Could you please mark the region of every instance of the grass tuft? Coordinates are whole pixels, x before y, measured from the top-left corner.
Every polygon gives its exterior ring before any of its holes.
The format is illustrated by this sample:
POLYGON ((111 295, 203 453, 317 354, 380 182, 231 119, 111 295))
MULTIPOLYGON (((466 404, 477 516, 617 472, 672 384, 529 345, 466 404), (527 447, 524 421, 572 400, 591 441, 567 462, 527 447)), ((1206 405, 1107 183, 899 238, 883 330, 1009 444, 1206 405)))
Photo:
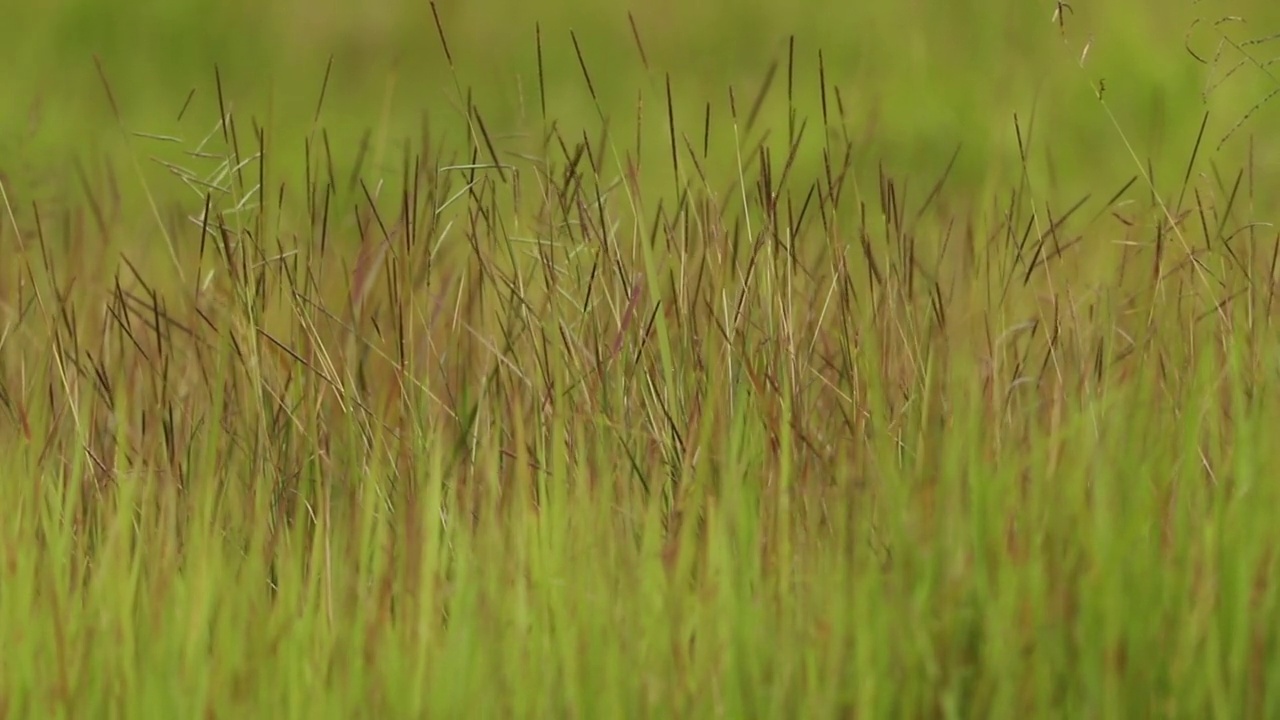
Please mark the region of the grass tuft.
MULTIPOLYGON (((959 137, 923 178, 868 155, 869 123, 836 60, 791 32, 758 74, 696 96, 637 12, 625 15, 642 82, 622 89, 596 37, 571 30, 560 48, 538 22, 525 61, 538 75, 537 117, 490 108, 486 87, 472 87, 449 13, 429 5, 452 90, 409 131, 394 110, 395 73, 366 114, 379 124, 341 133, 326 124, 343 100, 329 54, 298 131, 246 99, 216 65, 211 97, 192 91, 168 126, 137 128, 105 62, 96 69, 134 177, 117 176, 118 156, 78 166, 74 194, 50 194, 0 171, 6 263, 0 273, 0 468, 8 478, 0 508, 0 715, 372 717, 1268 717, 1277 713, 1276 483, 1268 428, 1279 421, 1273 317, 1280 236, 1270 231, 1252 141, 1241 170, 1227 171, 1227 139, 1247 126, 1252 109, 1220 137, 1208 111, 1172 152, 1144 158, 1145 139, 1128 129, 1124 91, 1104 91, 1087 59, 1107 42, 1072 45, 1074 11, 1061 2, 1045 31, 1064 41, 1068 80, 1091 90, 1087 114, 1112 129, 1125 173, 1062 164, 1062 124, 1032 108, 1002 115, 1013 170, 974 181, 959 137), (591 103, 557 116, 565 67, 591 103)), ((1271 39, 1232 40, 1214 21, 1218 46, 1246 54, 1271 39)))

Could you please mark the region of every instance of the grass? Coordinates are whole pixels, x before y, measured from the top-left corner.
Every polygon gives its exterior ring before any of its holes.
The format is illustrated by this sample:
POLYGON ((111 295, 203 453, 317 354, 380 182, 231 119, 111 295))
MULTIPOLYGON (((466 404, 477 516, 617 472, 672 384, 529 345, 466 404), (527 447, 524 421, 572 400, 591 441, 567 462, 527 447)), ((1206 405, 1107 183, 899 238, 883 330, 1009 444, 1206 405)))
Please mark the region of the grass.
MULTIPOLYGON (((921 125, 868 124, 862 90, 825 49, 787 40, 754 77, 707 92, 635 18, 625 25, 629 70, 602 35, 535 28, 519 90, 471 84, 449 21, 432 16, 448 102, 432 113, 403 112, 389 82, 363 96, 336 63, 318 66, 306 93, 288 83, 281 106, 241 99, 222 69, 175 113, 150 111, 146 83, 117 83, 108 56, 92 75, 110 132, 83 136, 92 153, 40 155, 73 137, 53 130, 0 168, 0 428, 0 647, 0 717, 1271 717, 1280 712, 1274 507, 1277 344, 1272 321, 1280 240, 1266 224, 1276 181, 1265 160, 1274 147, 1243 109, 1225 120, 1178 96, 1164 139, 1137 132, 1123 50, 1096 76, 1079 27, 1042 25, 1047 90, 1024 113, 973 103, 969 151, 939 120, 921 153, 902 152, 921 125), (492 115, 477 94, 509 103, 492 115)), ((1258 94, 1226 84, 1211 101, 1229 106, 1258 94)), ((1200 29, 1232 55, 1230 27, 1205 22, 1200 29)), ((1268 78, 1261 61, 1244 65, 1238 78, 1268 78)), ((940 87, 934 109, 965 93, 940 87)))

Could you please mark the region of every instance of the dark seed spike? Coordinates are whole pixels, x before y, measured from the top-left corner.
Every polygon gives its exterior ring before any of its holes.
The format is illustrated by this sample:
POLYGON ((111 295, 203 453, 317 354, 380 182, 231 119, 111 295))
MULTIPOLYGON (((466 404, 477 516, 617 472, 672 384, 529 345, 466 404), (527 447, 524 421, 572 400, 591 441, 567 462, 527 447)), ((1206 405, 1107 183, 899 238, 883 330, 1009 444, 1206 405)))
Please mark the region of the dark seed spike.
POLYGON ((791 35, 789 39, 788 50, 787 75, 788 128, 788 140, 794 140, 795 136, 795 126, 794 83, 795 36, 791 35))
POLYGON ((1180 215, 1190 178, 1203 141, 1209 117, 1207 110, 1202 117, 1202 121, 1197 134, 1186 168, 1184 175, 1183 184, 1173 213, 1176 217, 1180 215))
POLYGON ((638 175, 640 166, 642 165, 642 141, 643 119, 643 91, 638 91, 636 102, 636 124, 635 147, 635 156, 636 174, 638 175))
POLYGON ((1272 315, 1271 310, 1273 306, 1277 282, 1276 281, 1276 275, 1277 261, 1280 260, 1280 232, 1273 239, 1273 253, 1268 274, 1268 300, 1265 314, 1268 320, 1268 326, 1269 328, 1272 315))
POLYGON ((666 89, 667 109, 673 176, 676 188, 680 187, 680 180, 678 160, 677 141, 677 132, 674 120, 674 110, 671 87, 670 75, 666 74, 666 89))
POLYGON ((500 178, 505 185, 507 179, 504 167, 500 161, 497 152, 477 107, 472 105, 472 114, 480 130, 481 136, 485 143, 487 151, 489 152, 493 165, 497 170, 500 178))
POLYGON ((632 12, 628 10, 628 18, 632 32, 633 38, 640 56, 646 72, 650 70, 649 62, 641 40, 636 21, 632 12))
POLYGON ((214 70, 216 91, 220 115, 220 123, 224 141, 230 145, 230 137, 228 127, 228 119, 219 66, 215 63, 214 70))
POLYGON ((180 123, 195 96, 196 90, 194 86, 189 92, 185 99, 177 116, 176 121, 180 123))
POLYGON ((825 74, 825 67, 823 54, 821 50, 818 51, 819 73, 819 84, 821 105, 824 128, 824 136, 830 125, 828 113, 827 92, 827 88, 825 74))
POLYGON ((328 59, 320 90, 316 107, 313 118, 313 123, 318 123, 324 103, 333 65, 333 55, 331 54, 328 59))
POLYGON ((438 12, 436 4, 433 0, 430 4, 434 22, 436 27, 443 51, 445 55, 451 71, 455 69, 454 61, 452 57, 438 12))
POLYGON ((102 64, 100 57, 95 54, 94 57, 95 67, 105 91, 114 116, 118 121, 122 120, 119 108, 102 64))
POLYGON ((574 47, 576 56, 588 88, 589 93, 600 117, 601 121, 604 121, 604 113, 600 103, 592 81, 580 46, 575 32, 571 30, 570 33, 571 40, 574 47))
POLYGON ((541 33, 540 24, 535 24, 535 38, 539 89, 540 107, 543 121, 545 126, 547 118, 545 77, 541 33))
POLYGON ((709 150, 709 140, 711 109, 711 105, 709 101, 705 104, 704 123, 704 134, 703 151, 702 156, 705 161, 708 158, 709 150))

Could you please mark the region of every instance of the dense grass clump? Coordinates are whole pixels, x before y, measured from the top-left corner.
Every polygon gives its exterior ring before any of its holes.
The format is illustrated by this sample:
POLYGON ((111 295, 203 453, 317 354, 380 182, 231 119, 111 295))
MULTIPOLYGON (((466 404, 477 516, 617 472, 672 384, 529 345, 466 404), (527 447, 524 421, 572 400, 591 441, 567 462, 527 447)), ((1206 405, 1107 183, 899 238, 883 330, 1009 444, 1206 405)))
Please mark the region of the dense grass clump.
POLYGON ((567 44, 585 111, 557 119, 545 32, 537 26, 517 112, 488 116, 462 80, 446 24, 433 14, 453 105, 427 112, 416 128, 366 106, 370 131, 346 137, 325 127, 331 66, 319 76, 310 124, 283 126, 241 109, 222 73, 164 127, 136 127, 106 64, 96 68, 120 143, 59 175, 53 161, 0 165, 0 474, 0 717, 544 717, 548 718, 1271 717, 1280 712, 1275 506, 1280 503, 1275 299, 1280 238, 1267 224, 1269 188, 1253 142, 1228 172, 1229 136, 1246 137, 1251 126, 1198 115, 1171 162, 1144 161, 1076 44, 1063 52, 1096 117, 1108 118, 1128 175, 1061 173, 1059 136, 1040 134, 1035 113, 1011 112, 999 133, 1014 164, 987 172, 952 147, 929 177, 899 175, 865 152, 875 134, 822 52, 791 40, 761 76, 704 99, 651 63, 639 22, 628 23, 645 82, 624 92, 597 73, 576 31, 567 44))

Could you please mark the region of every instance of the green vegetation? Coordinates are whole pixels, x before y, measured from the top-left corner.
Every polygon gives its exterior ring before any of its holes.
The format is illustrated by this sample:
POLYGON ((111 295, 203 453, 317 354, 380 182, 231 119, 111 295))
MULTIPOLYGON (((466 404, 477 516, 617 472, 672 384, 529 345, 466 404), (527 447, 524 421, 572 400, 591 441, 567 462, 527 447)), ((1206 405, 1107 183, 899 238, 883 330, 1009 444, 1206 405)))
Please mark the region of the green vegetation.
POLYGON ((1280 13, 1268 3, 1104 3, 1059 10, 1018 0, 921 4, 780 3, 531 4, 140 3, 73 0, 11 9, 0 34, 0 258, 0 717, 543 718, 1273 717, 1280 713, 1276 423, 1276 192, 1272 44, 1280 13))

